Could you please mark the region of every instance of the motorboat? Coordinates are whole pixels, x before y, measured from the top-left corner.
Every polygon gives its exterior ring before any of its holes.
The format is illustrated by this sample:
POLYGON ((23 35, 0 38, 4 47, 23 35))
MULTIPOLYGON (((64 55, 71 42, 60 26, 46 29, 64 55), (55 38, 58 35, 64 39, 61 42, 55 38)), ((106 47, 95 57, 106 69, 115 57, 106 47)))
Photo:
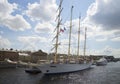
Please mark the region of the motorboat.
POLYGON ((97 66, 100 66, 107 65, 107 60, 103 57, 99 59, 96 63, 97 66))

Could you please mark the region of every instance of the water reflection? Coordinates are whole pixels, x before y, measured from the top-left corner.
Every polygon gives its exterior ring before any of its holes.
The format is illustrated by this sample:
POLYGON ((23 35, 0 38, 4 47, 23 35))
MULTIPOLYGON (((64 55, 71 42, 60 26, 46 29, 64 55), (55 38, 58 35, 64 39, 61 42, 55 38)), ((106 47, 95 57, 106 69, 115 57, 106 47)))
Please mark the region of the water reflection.
POLYGON ((43 77, 42 78, 39 83, 40 84, 120 84, 120 79, 119 81, 120 73, 120 63, 110 63, 106 66, 99 66, 99 67, 97 66, 88 70, 78 72, 61 75, 62 74, 56 75, 47 75, 43 77))
POLYGON ((86 78, 87 78, 87 76, 83 76, 88 72, 89 72, 90 68, 89 70, 82 71, 73 73, 62 74, 54 75, 47 75, 43 76, 41 80, 40 79, 40 84, 48 84, 46 83, 53 84, 86 84, 84 83, 86 79, 88 81, 86 78))
POLYGON ((108 65, 106 66, 95 66, 95 67, 88 70, 72 73, 66 74, 51 75, 37 74, 30 74, 26 73, 24 68, 10 69, 0 69, 0 84, 120 84, 120 62, 116 62, 118 63, 108 63, 108 65))

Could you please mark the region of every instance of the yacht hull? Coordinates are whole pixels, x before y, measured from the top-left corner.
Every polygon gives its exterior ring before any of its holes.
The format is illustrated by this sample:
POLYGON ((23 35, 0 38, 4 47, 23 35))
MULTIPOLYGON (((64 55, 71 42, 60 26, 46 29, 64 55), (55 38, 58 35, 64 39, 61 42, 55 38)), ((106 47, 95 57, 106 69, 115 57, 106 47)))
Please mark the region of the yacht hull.
POLYGON ((107 61, 104 57, 102 58, 96 62, 97 67, 98 66, 102 66, 107 65, 107 61))
POLYGON ((45 74, 56 74, 65 73, 69 73, 83 70, 87 69, 91 67, 92 63, 88 63, 84 64, 45 64, 38 67, 41 72, 45 74))
POLYGON ((97 67, 98 66, 102 66, 107 65, 107 62, 105 61, 101 62, 96 62, 97 67))

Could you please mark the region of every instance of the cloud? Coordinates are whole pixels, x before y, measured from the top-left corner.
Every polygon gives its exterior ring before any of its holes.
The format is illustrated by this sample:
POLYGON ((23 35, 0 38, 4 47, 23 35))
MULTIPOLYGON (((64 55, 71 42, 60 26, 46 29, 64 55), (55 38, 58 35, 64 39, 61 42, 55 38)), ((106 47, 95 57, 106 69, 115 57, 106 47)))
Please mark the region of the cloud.
POLYGON ((1 10, 0 16, 2 19, 8 17, 13 11, 14 13, 14 9, 17 9, 17 4, 13 3, 14 4, 10 4, 7 0, 0 0, 0 10, 1 8, 0 12, 1 10))
POLYGON ((32 4, 29 3, 28 6, 28 10, 26 11, 26 15, 27 15, 33 19, 34 20, 47 21, 55 20, 57 7, 56 0, 40 0, 40 2, 38 3, 36 2, 32 4))
POLYGON ((42 37, 38 36, 21 36, 17 39, 20 41, 24 43, 29 43, 42 42, 47 42, 47 38, 42 37))
POLYGON ((1 0, 0 3, 0 7, 1 11, 0 16, 1 20, 0 18, 0 25, 3 25, 9 28, 9 29, 16 30, 23 30, 31 28, 30 24, 26 21, 22 15, 17 14, 14 16, 11 14, 16 11, 15 10, 19 9, 17 8, 17 4, 13 3, 14 4, 10 4, 7 0, 1 0))
POLYGON ((120 58, 120 49, 113 49, 112 55, 116 56, 114 57, 116 58, 120 58))
POLYGON ((116 49, 111 47, 112 46, 105 46, 104 50, 103 48, 105 54, 109 55, 113 55, 115 57, 119 57, 120 55, 119 51, 120 53, 120 48, 116 49))
POLYGON ((54 25, 53 27, 53 24, 48 22, 44 22, 42 23, 38 23, 35 27, 35 32, 38 33, 44 33, 45 34, 53 32, 53 31, 55 27, 54 25))
POLYGON ((111 39, 111 41, 116 42, 120 42, 120 37, 116 37, 116 38, 111 39))
POLYGON ((9 28, 13 30, 21 30, 22 31, 26 29, 30 29, 30 24, 27 22, 26 21, 23 17, 24 16, 18 15, 14 16, 9 16, 9 18, 6 18, 3 23, 5 25, 9 28))
MULTIPOLYGON (((72 23, 71 35, 74 40, 77 40, 78 38, 78 33, 79 23, 79 19, 74 19, 73 18, 72 23)), ((65 38, 67 35, 67 39, 69 34, 70 28, 70 21, 66 21, 62 27, 63 29, 65 26, 66 29, 64 33, 63 32, 65 38)), ((80 40, 84 40, 85 26, 84 27, 82 23, 80 23, 80 40)), ((91 36, 92 33, 88 32, 86 33, 89 34, 88 37, 91 36)), ((81 22, 82 22, 82 21, 81 20, 81 22)))
POLYGON ((89 28, 87 29, 91 31, 88 31, 88 35, 90 33, 92 34, 88 36, 91 38, 93 37, 93 38, 98 40, 96 41, 106 41, 110 39, 110 40, 112 39, 120 36, 120 9, 119 5, 120 1, 118 0, 115 1, 111 0, 95 0, 95 2, 90 5, 87 11, 87 14, 85 18, 82 23, 84 23, 85 26, 89 28), (97 38, 97 37, 101 37, 102 38, 97 38))
POLYGON ((120 25, 120 8, 119 3, 120 5, 120 0, 112 1, 114 0, 96 0, 95 3, 91 4, 91 5, 88 10, 87 13, 87 18, 91 21, 93 21, 91 22, 97 25, 97 26, 101 26, 104 30, 116 30, 120 29, 119 27, 120 25))
POLYGON ((119 57, 120 55, 119 51, 120 53, 120 48, 117 49, 107 45, 103 48, 99 49, 93 49, 87 50, 86 54, 87 52, 88 55, 92 55, 90 54, 95 55, 106 55, 111 56, 111 55, 115 57, 119 57))
POLYGON ((107 38, 98 38, 100 39, 96 39, 96 41, 101 42, 107 41, 107 38))
POLYGON ((0 48, 10 48, 11 44, 11 43, 8 39, 1 36, 0 37, 0 48))
MULTIPOLYGON (((23 45, 22 44, 22 49, 27 49, 34 50, 42 48, 41 46, 43 46, 43 50, 44 48, 46 43, 48 43, 49 45, 48 41, 49 43, 49 39, 48 38, 42 37, 36 35, 34 36, 20 36, 18 37, 18 41, 22 43, 23 45)), ((47 46, 46 45, 46 47, 47 47, 47 46)))
POLYGON ((92 37, 96 39, 96 41, 101 42, 108 41, 110 39, 116 38, 117 35, 114 34, 118 31, 115 30, 111 31, 100 30, 97 32, 93 32, 93 33, 92 37))

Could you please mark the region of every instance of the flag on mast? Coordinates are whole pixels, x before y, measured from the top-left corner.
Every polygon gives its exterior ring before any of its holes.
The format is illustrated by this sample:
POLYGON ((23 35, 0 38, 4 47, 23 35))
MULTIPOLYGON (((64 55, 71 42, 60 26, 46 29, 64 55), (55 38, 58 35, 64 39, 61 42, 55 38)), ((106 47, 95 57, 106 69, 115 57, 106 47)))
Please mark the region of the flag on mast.
POLYGON ((65 26, 64 29, 60 28, 60 32, 64 32, 66 30, 65 26))
POLYGON ((64 32, 64 29, 60 28, 60 32, 64 32))

